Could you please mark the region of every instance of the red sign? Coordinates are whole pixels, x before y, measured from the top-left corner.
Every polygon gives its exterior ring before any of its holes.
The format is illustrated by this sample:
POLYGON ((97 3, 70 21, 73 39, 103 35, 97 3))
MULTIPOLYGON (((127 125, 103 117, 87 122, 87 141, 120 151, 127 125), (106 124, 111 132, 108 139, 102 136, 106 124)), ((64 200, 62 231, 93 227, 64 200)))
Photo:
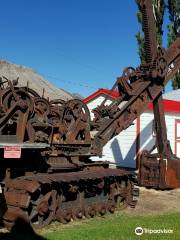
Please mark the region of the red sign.
POLYGON ((19 146, 5 146, 4 149, 4 158, 20 158, 21 156, 21 147, 19 146))

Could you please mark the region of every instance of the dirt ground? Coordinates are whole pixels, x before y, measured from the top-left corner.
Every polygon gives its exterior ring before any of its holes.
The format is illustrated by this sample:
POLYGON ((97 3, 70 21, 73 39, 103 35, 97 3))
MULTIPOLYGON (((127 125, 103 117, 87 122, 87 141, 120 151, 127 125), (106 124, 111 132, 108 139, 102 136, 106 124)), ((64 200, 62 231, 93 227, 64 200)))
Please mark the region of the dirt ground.
POLYGON ((137 215, 154 215, 159 214, 176 212, 180 212, 180 189, 169 190, 164 191, 142 188, 144 187, 140 187, 140 195, 138 199, 138 202, 136 206, 133 210, 129 208, 123 210, 123 212, 132 214, 137 215))

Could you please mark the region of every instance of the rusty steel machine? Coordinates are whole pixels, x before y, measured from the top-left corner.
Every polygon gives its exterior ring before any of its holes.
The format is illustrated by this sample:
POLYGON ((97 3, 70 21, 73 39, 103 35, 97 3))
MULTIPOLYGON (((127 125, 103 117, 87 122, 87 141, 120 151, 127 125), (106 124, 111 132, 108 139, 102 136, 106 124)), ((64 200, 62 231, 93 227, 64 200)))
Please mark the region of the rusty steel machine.
POLYGON ((64 223, 68 222, 73 218, 92 217, 97 214, 102 215, 109 211, 113 213, 116 207, 135 206, 138 189, 135 185, 136 180, 133 173, 124 169, 113 169, 109 168, 108 162, 94 162, 90 160, 90 156, 101 156, 103 146, 112 138, 131 125, 134 120, 145 110, 149 102, 153 102, 157 139, 156 144, 158 151, 157 155, 146 151, 140 154, 138 181, 140 185, 162 189, 180 187, 180 162, 172 153, 167 138, 162 102, 162 91, 167 83, 180 68, 180 37, 166 50, 157 46, 156 41, 155 26, 151 1, 147 0, 142 0, 141 5, 144 23, 146 50, 148 56, 147 63, 142 65, 135 69, 131 67, 125 69, 122 76, 118 78, 113 88, 117 88, 120 93, 119 98, 107 107, 106 100, 94 110, 95 118, 91 122, 88 107, 80 100, 75 99, 67 101, 57 100, 50 101, 40 96, 32 89, 28 87, 17 87, 17 80, 11 81, 3 76, 0 80, 0 153, 1 157, 0 166, 0 180, 8 208, 3 217, 5 226, 12 226, 18 218, 22 218, 29 222, 33 227, 42 227, 56 219, 64 223))
POLYGON ((104 121, 95 139, 95 146, 98 146, 96 154, 100 148, 113 136, 130 126, 137 117, 140 114, 146 109, 149 102, 153 103, 154 118, 156 139, 155 147, 150 151, 145 150, 139 155, 138 180, 139 185, 160 189, 164 189, 180 187, 180 160, 172 152, 167 136, 164 112, 162 101, 162 92, 165 86, 168 82, 173 77, 176 72, 180 71, 180 35, 168 49, 157 46, 156 33, 156 26, 153 8, 151 0, 140 0, 139 5, 142 15, 144 33, 145 41, 146 63, 141 65, 137 68, 129 67, 125 68, 122 76, 118 78, 116 83, 111 90, 118 88, 120 95, 119 99, 108 106, 106 106, 106 98, 101 105, 94 109, 95 116, 95 122, 99 123, 104 121), (157 149, 157 153, 151 153, 155 149, 157 149), (108 122, 105 118, 109 118, 108 122))
POLYGON ((61 100, 56 100, 50 101, 40 96, 34 91, 28 87, 16 87, 17 81, 10 81, 2 76, 0 83, 1 111, 0 124, 1 131, 0 136, 1 159, 4 159, 0 163, 0 176, 8 209, 3 216, 5 226, 11 227, 19 217, 29 222, 34 227, 42 227, 49 224, 54 218, 64 223, 68 222, 73 218, 92 217, 97 214, 103 215, 108 211, 113 213, 116 206, 124 206, 129 205, 133 208, 136 203, 135 196, 138 196, 138 189, 134 187, 133 178, 133 174, 124 170, 108 168, 108 163, 104 162, 92 162, 89 157, 95 155, 95 151, 93 143, 96 137, 92 137, 97 127, 90 120, 90 115, 87 106, 80 100, 70 100, 65 102, 61 100))

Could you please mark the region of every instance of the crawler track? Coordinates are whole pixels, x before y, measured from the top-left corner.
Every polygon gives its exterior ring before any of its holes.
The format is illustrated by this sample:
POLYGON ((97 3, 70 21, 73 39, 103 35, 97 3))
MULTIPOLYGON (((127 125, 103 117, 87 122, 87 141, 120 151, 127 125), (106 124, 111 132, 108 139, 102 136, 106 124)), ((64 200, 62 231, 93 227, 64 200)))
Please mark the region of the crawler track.
POLYGON ((5 197, 9 208, 4 216, 4 223, 6 227, 12 227, 18 218, 22 218, 29 222, 34 227, 40 228, 46 226, 53 220, 57 220, 63 223, 67 223, 72 219, 79 219, 83 217, 93 217, 96 215, 103 215, 107 212, 113 213, 117 207, 128 206, 135 207, 136 203, 135 196, 138 196, 138 189, 134 187, 131 173, 118 169, 110 169, 96 168, 94 169, 84 170, 80 172, 44 174, 18 178, 9 182, 6 187, 5 197))

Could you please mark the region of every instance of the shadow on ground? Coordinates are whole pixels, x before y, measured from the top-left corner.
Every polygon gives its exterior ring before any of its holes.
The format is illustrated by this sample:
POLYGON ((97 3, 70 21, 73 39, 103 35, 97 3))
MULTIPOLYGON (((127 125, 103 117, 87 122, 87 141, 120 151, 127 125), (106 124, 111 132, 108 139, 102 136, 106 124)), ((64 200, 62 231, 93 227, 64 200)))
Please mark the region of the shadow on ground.
POLYGON ((0 240, 47 240, 41 236, 38 235, 27 222, 22 219, 17 219, 14 225, 11 229, 10 232, 2 233, 0 233, 0 240))

